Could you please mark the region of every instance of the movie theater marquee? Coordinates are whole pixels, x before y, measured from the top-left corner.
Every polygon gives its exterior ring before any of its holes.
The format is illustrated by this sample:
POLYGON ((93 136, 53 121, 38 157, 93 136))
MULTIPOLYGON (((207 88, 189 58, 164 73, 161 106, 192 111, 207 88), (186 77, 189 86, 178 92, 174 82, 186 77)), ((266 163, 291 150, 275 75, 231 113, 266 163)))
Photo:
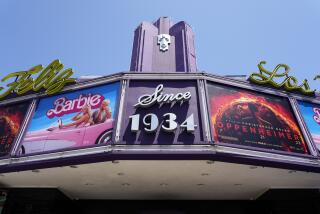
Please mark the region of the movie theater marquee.
MULTIPOLYGON (((46 87, 57 94, 47 96, 42 93, 26 96, 14 97, 0 102, 0 154, 2 159, 15 158, 15 162, 5 169, 15 168, 15 163, 32 167, 33 159, 42 157, 41 161, 46 162, 46 158, 50 156, 50 164, 61 164, 67 154, 73 157, 84 155, 93 156, 87 160, 94 160, 96 155, 106 159, 110 153, 105 150, 117 151, 113 158, 121 158, 121 152, 132 152, 138 159, 149 152, 146 148, 153 148, 153 154, 164 155, 171 153, 178 154, 183 148, 183 158, 188 158, 187 154, 200 159, 211 157, 230 158, 271 162, 283 162, 293 164, 303 164, 311 170, 320 170, 320 164, 314 163, 319 156, 320 144, 320 102, 314 98, 306 80, 299 84, 297 79, 288 74, 288 68, 283 65, 277 67, 271 72, 263 67, 263 61, 259 65, 259 72, 250 76, 250 82, 202 73, 135 73, 131 72, 119 73, 72 85, 66 89, 59 88, 70 79, 61 77, 71 73, 57 72, 62 69, 56 62, 43 70, 35 80, 25 79, 25 90, 37 91, 41 87, 45 91, 46 87), (57 81, 50 81, 43 74, 57 75, 57 81), (24 156, 28 156, 28 163, 22 161, 24 156), (55 86, 62 92, 51 90, 55 86), (261 88, 261 84, 270 86, 261 88), (279 72, 283 68, 284 72, 279 72)), ((22 92, 23 81, 12 85, 17 87, 12 92, 22 92)), ((18 81, 23 77, 19 76, 18 81)))

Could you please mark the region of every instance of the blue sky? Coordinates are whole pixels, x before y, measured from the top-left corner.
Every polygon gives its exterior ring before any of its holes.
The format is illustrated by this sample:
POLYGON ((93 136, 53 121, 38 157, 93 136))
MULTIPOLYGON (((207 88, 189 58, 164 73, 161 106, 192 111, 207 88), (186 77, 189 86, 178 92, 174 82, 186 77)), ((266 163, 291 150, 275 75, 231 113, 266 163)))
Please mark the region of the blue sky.
POLYGON ((271 69, 278 63, 287 63, 291 68, 291 74, 301 79, 308 78, 314 88, 320 89, 320 83, 312 80, 315 75, 320 73, 320 27, 320 1, 316 0, 269 0, 265 1, 245 0, 226 0, 222 1, 206 0, 191 1, 179 0, 160 0, 156 1, 144 0, 120 0, 114 1, 96 0, 0 0, 0 78, 11 72, 26 69, 37 64, 48 64, 55 59, 59 59, 68 67, 73 68, 76 72, 75 76, 90 75, 105 75, 130 69, 129 68, 134 29, 143 20, 152 22, 161 16, 170 16, 174 22, 184 20, 191 25, 196 35, 195 40, 198 68, 203 71, 222 75, 229 74, 249 74, 257 70, 256 64, 263 59, 268 62, 267 67, 271 69))

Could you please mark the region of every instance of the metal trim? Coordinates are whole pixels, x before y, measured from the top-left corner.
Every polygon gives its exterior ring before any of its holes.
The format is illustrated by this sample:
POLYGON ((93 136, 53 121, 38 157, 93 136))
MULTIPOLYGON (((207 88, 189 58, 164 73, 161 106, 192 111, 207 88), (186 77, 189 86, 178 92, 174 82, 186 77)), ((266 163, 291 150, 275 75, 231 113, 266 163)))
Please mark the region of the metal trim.
POLYGON ((304 123, 303 118, 297 103, 296 99, 292 98, 289 98, 289 101, 291 105, 294 115, 295 116, 298 123, 299 127, 302 132, 303 136, 305 139, 311 154, 311 155, 316 156, 318 156, 318 154, 314 146, 312 141, 311 143, 310 135, 308 135, 308 129, 304 123))
POLYGON ((53 153, 19 157, 12 158, 9 160, 1 160, 0 165, 15 164, 27 164, 32 162, 45 161, 56 159, 67 158, 79 156, 99 154, 104 153, 113 154, 117 154, 121 155, 123 153, 127 154, 129 153, 138 155, 139 154, 164 154, 162 155, 171 154, 189 154, 193 153, 198 154, 209 154, 213 155, 212 158, 214 158, 215 154, 221 153, 219 154, 235 155, 235 157, 250 158, 262 158, 268 161, 275 161, 286 162, 294 164, 298 164, 296 163, 319 167, 319 163, 318 160, 299 157, 290 156, 278 154, 271 154, 267 152, 255 151, 218 145, 213 146, 211 145, 165 145, 167 146, 161 145, 144 146, 136 145, 115 145, 111 146, 107 145, 105 146, 87 148, 75 150, 57 152, 53 153))
POLYGON ((88 155, 110 152, 112 151, 112 147, 110 145, 107 145, 103 146, 95 147, 79 149, 74 150, 62 151, 51 153, 42 154, 26 156, 17 157, 11 158, 10 164, 22 164, 31 162, 42 161, 46 161, 54 159, 68 158, 73 157, 88 155))
POLYGON ((115 142, 116 143, 118 143, 120 140, 120 136, 122 132, 121 131, 121 127, 123 120, 123 116, 124 112, 123 112, 125 101, 126 94, 126 90, 128 86, 128 80, 122 80, 121 83, 121 93, 119 99, 118 115, 116 127, 115 142))
POLYGON ((203 73, 181 73, 175 72, 177 73, 169 72, 161 72, 157 73, 153 72, 133 72, 129 73, 123 73, 123 77, 124 79, 141 80, 150 80, 154 79, 159 80, 180 80, 178 79, 186 80, 190 80, 201 79, 203 75, 203 73))
POLYGON ((211 141, 214 142, 211 144, 215 145, 214 132, 213 134, 212 128, 214 127, 211 120, 211 113, 212 113, 211 111, 209 99, 208 86, 208 81, 206 80, 204 80, 205 84, 204 83, 205 87, 205 92, 206 98, 205 96, 206 101, 207 115, 207 116, 209 119, 209 132, 211 137, 211 141))
POLYGON ((272 161, 276 160, 281 161, 291 162, 295 163, 310 164, 315 166, 319 166, 319 164, 317 160, 300 157, 290 156, 272 153, 263 152, 257 151, 251 151, 249 150, 236 148, 218 145, 215 146, 215 151, 221 153, 232 154, 244 156, 248 156, 260 158, 264 158, 269 160, 272 161))
POLYGON ((201 103, 200 108, 202 108, 202 112, 201 110, 200 113, 204 121, 202 123, 204 135, 206 138, 205 142, 212 142, 210 127, 209 117, 208 114, 206 90, 205 80, 198 80, 199 100, 201 100, 201 103))

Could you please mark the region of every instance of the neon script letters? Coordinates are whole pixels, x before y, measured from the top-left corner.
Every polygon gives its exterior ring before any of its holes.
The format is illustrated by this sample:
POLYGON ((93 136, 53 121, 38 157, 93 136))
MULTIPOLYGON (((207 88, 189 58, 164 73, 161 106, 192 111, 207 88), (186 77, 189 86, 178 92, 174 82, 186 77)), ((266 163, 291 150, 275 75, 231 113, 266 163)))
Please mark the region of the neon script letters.
POLYGON ((150 94, 145 94, 140 97, 139 96, 138 103, 137 103, 133 106, 137 108, 140 107, 147 108, 155 104, 156 103, 160 104, 167 103, 171 103, 188 101, 191 97, 191 93, 189 92, 173 94, 163 94, 163 84, 159 84, 156 88, 154 93, 149 95, 150 94))
POLYGON ((103 96, 99 94, 95 94, 93 95, 89 93, 90 94, 81 94, 78 98, 71 100, 66 99, 65 97, 61 97, 54 101, 54 108, 47 111, 47 116, 48 118, 59 117, 63 116, 64 114, 68 114, 81 111, 82 108, 86 106, 90 106, 90 108, 94 109, 99 107, 104 100, 104 96, 103 96))
POLYGON ((261 85, 270 85, 274 87, 279 89, 281 88, 285 90, 290 92, 297 91, 305 95, 313 95, 315 94, 315 90, 311 90, 307 80, 306 79, 301 83, 303 84, 299 84, 297 78, 288 75, 290 69, 288 65, 283 64, 279 64, 271 71, 269 71, 262 66, 267 63, 265 61, 261 61, 258 65, 259 71, 259 73, 254 73, 249 76, 249 80, 254 83, 261 85), (282 79, 282 82, 279 83, 275 81, 277 79, 282 79), (283 73, 279 72, 282 67, 284 69, 283 73))
POLYGON ((15 80, 7 84, 5 88, 0 86, 0 99, 4 98, 8 95, 12 93, 17 93, 15 94, 21 95, 31 91, 37 92, 41 90, 41 89, 45 89, 45 93, 49 95, 59 92, 66 84, 75 83, 75 79, 69 77, 73 76, 74 71, 70 68, 63 71, 62 70, 64 66, 59 60, 53 60, 45 69, 41 64, 33 67, 26 71, 14 72, 5 76, 5 77, 1 79, 1 82, 5 82, 11 78, 15 78, 15 80), (31 76, 40 72, 36 79, 31 78, 31 76))

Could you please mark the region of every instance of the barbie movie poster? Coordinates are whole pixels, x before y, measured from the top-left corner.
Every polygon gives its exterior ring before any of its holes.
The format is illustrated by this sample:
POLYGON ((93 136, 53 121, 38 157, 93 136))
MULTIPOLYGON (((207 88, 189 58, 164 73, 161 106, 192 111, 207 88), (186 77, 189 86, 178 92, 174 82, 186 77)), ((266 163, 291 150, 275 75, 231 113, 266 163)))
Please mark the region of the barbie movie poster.
POLYGON ((318 150, 320 151, 320 105, 318 104, 310 103, 301 101, 297 102, 299 103, 300 110, 307 126, 310 133, 312 137, 314 143, 318 150))
POLYGON ((0 156, 4 156, 8 155, 12 148, 14 141, 16 138, 18 134, 25 116, 26 112, 27 112, 29 107, 29 103, 22 103, 20 104, 15 104, 10 106, 4 107, 0 107, 0 156))
POLYGON ((211 114, 211 118, 214 140, 218 143, 236 144, 236 145, 289 152, 305 154, 309 153, 307 146, 293 114, 291 108, 289 101, 285 98, 262 94, 242 89, 212 84, 208 86, 209 99, 211 114))
POLYGON ((18 154, 26 154, 82 147, 98 144, 107 144, 111 142, 112 138, 114 119, 118 93, 119 83, 116 83, 90 88, 41 99, 37 107, 22 143, 19 148, 18 154))

